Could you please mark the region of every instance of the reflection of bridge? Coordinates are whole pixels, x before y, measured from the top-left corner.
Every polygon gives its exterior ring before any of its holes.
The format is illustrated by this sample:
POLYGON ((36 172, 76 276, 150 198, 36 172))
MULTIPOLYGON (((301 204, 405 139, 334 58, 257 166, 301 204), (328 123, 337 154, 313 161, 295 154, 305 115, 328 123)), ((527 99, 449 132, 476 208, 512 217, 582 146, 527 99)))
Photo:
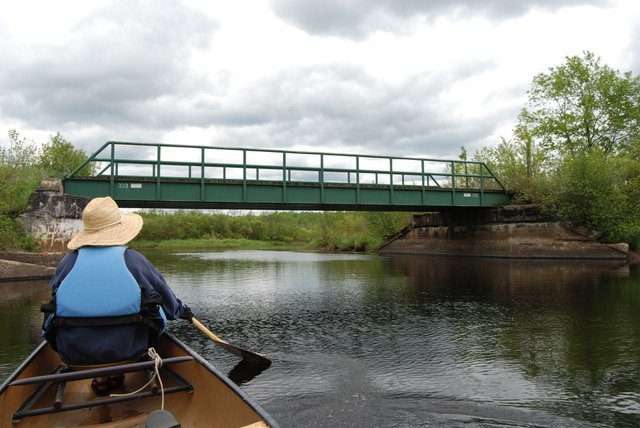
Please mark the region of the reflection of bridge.
POLYGON ((227 208, 250 209, 418 211, 458 207, 492 207, 508 203, 510 199, 503 186, 484 163, 478 162, 293 151, 120 142, 107 142, 64 181, 64 193, 82 197, 111 196, 123 207, 192 208, 227 208), (93 164, 97 173, 87 178, 77 175, 88 164, 93 164))

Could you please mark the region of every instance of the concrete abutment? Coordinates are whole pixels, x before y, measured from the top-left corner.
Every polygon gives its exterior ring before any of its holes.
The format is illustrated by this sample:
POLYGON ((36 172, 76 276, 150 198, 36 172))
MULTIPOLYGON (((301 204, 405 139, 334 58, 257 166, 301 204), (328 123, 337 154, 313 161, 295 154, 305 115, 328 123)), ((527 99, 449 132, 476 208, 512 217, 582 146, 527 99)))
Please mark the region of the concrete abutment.
POLYGON ((542 212, 537 205, 513 205, 499 208, 483 209, 465 209, 453 208, 445 211, 415 215, 411 226, 393 240, 385 244, 380 250, 380 254, 414 254, 485 257, 547 259, 570 259, 627 261, 630 257, 629 246, 624 243, 606 243, 598 241, 600 237, 596 232, 559 221, 542 212))
POLYGON ((57 179, 48 179, 42 181, 39 187, 30 197, 27 209, 17 218, 25 231, 31 235, 40 244, 40 248, 44 251, 66 251, 66 245, 73 235, 80 230, 82 225, 81 214, 89 199, 68 195, 63 192, 62 180, 57 179))

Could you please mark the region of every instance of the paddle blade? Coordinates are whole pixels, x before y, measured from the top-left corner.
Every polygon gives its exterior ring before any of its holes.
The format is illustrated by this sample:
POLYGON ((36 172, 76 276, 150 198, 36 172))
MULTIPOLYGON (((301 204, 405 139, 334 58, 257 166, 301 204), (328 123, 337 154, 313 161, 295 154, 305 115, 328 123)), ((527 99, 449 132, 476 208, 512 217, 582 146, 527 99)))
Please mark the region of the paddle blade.
POLYGON ((228 374, 228 376, 232 381, 238 385, 248 382, 253 379, 271 366, 271 361, 267 360, 263 360, 259 363, 252 363, 243 358, 237 365, 232 368, 228 374))
POLYGON ((194 317, 191 321, 199 330, 213 341, 213 342, 227 351, 240 357, 249 363, 259 366, 267 365, 267 367, 271 365, 271 361, 265 356, 236 346, 220 338, 214 334, 198 320, 194 317))

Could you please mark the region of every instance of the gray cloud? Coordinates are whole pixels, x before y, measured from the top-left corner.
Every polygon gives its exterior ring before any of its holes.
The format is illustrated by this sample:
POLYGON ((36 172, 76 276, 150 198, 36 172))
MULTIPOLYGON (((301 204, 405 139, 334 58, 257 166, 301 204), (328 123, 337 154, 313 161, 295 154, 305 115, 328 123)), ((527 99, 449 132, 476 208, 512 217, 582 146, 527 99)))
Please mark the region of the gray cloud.
POLYGON ((527 1, 511 0, 485 0, 481 2, 476 0, 433 0, 429 1, 419 0, 271 0, 272 8, 278 16, 310 34, 339 36, 351 38, 361 38, 376 30, 398 30, 402 28, 402 21, 412 17, 424 17, 429 18, 437 15, 450 13, 483 15, 492 18, 507 18, 521 15, 533 8, 557 9, 562 7, 582 5, 600 5, 607 4, 609 0, 531 0, 527 1))
MULTIPOLYGON (((448 112, 455 107, 446 102, 446 93, 460 81, 471 76, 468 65, 442 73, 417 74, 400 84, 394 85, 375 79, 358 67, 335 64, 290 70, 256 82, 244 92, 230 98, 210 115, 211 122, 224 132, 214 143, 259 147, 288 147, 296 145, 341 151, 365 150, 369 152, 393 154, 410 154, 451 155, 457 153, 461 145, 473 148, 492 133, 498 124, 516 117, 518 105, 487 112, 474 119, 458 117, 448 112)), ((478 72, 491 68, 491 63, 478 66, 478 72)), ((501 92, 494 95, 500 97, 505 93, 501 92)))
POLYGON ((514 100, 514 104, 470 117, 457 117, 447 95, 459 83, 494 69, 495 63, 468 63, 435 73, 418 73, 400 83, 391 83, 374 77, 358 66, 331 64, 293 68, 256 80, 240 91, 227 86, 228 76, 200 74, 189 65, 191 49, 205 46, 217 27, 215 23, 184 7, 174 5, 161 10, 144 4, 126 2, 100 11, 79 24, 66 46, 29 46, 24 56, 5 38, 0 37, 0 48, 7 47, 8 66, 0 68, 0 115, 4 118, 20 120, 32 129, 58 131, 90 152, 105 140, 164 141, 169 133, 194 128, 203 137, 197 141, 170 141, 229 146, 285 148, 297 145, 329 151, 361 151, 381 154, 447 156, 456 155, 461 144, 472 150, 489 137, 499 125, 514 118, 518 108, 520 88, 497 88, 491 97, 514 100))
POLYGON ((73 30, 69 40, 63 45, 21 46, 22 52, 10 51, 6 64, 0 70, 0 110, 3 116, 26 121, 35 127, 60 129, 68 125, 132 126, 142 118, 145 124, 165 125, 166 118, 154 116, 143 109, 150 104, 177 103, 181 100, 189 99, 203 89, 213 91, 208 79, 191 71, 188 63, 192 49, 206 46, 217 24, 197 13, 177 3, 169 2, 158 8, 154 2, 134 1, 121 1, 95 13, 78 24, 73 30))
POLYGON ((633 30, 632 35, 632 39, 630 47, 629 45, 629 50, 631 58, 631 70, 636 74, 640 74, 640 25, 633 30))

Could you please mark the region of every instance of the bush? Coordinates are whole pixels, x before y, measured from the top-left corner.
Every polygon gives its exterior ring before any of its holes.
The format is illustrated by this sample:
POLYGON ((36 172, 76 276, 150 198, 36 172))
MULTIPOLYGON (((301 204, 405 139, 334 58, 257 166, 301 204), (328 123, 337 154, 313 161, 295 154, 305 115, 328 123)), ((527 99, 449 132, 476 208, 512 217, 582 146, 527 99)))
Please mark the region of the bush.
POLYGON ((290 243, 307 243, 310 247, 332 250, 357 251, 371 251, 378 247, 388 236, 396 233, 407 225, 410 219, 410 213, 362 213, 328 212, 318 213, 280 212, 261 215, 250 214, 237 216, 199 212, 180 211, 173 213, 142 213, 145 225, 139 236, 139 240, 150 241, 196 239, 245 239, 249 240, 290 243))
POLYGON ((570 221, 590 227, 603 233, 606 240, 613 241, 625 241, 637 244, 640 234, 640 204, 637 187, 640 182, 640 170, 636 162, 624 156, 608 156, 599 149, 568 157, 563 160, 555 174, 546 203, 551 206, 564 218, 570 221))
POLYGON ((33 239, 25 233, 19 223, 15 219, 5 215, 0 215, 0 249, 5 250, 12 250, 21 249, 29 251, 37 250, 37 246, 33 239))

